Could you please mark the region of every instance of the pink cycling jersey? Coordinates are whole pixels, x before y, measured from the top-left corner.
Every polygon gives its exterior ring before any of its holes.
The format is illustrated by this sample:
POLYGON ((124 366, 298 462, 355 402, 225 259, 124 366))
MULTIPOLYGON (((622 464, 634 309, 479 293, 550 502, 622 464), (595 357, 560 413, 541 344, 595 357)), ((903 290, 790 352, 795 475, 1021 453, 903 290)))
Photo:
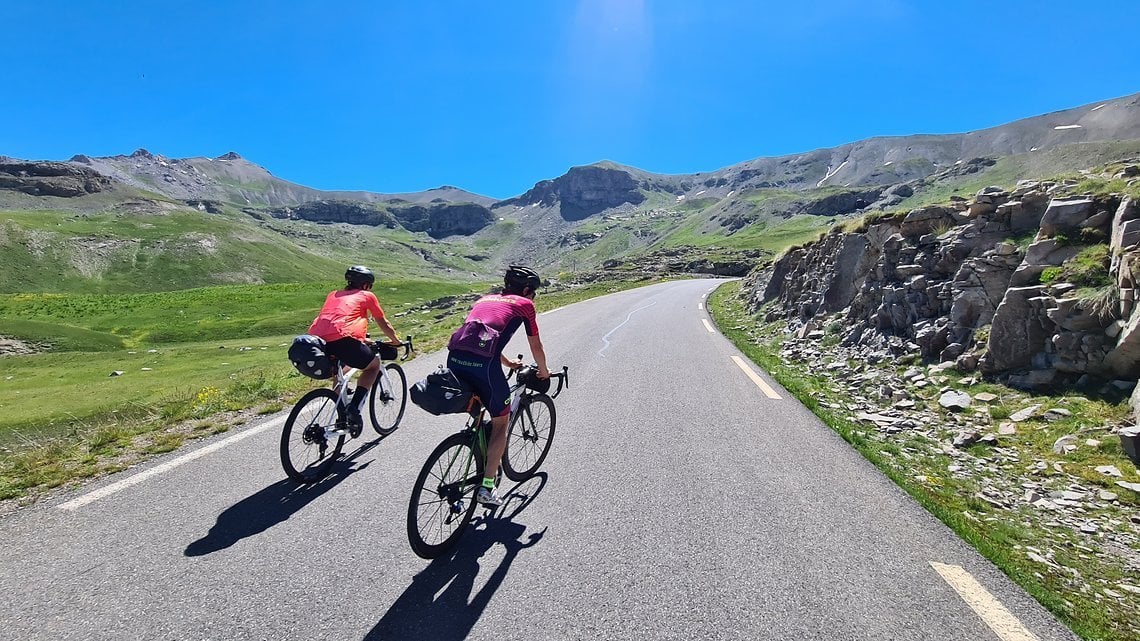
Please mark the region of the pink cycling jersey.
POLYGON ((510 294, 490 294, 482 297, 474 304, 465 321, 478 320, 499 331, 504 345, 520 324, 524 325, 527 336, 537 336, 539 332, 534 305, 530 299, 522 296, 510 294))

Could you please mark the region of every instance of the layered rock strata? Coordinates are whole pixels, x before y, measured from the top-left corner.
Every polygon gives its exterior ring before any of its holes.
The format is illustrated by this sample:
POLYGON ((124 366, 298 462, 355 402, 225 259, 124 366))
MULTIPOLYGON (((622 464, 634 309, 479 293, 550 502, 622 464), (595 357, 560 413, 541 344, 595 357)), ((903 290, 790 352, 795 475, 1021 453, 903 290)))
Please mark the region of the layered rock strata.
POLYGON ((1010 384, 1028 388, 1046 388, 1056 383, 1140 378, 1140 312, 1134 302, 1140 271, 1140 203, 1124 195, 1062 196, 1064 184, 1023 182, 1011 191, 993 187, 979 191, 972 200, 879 217, 850 232, 835 228, 818 241, 789 251, 749 279, 747 290, 754 310, 764 305, 768 320, 785 319, 801 334, 833 324, 844 344, 872 346, 893 354, 918 353, 928 361, 953 361, 959 369, 1009 377, 1010 384))

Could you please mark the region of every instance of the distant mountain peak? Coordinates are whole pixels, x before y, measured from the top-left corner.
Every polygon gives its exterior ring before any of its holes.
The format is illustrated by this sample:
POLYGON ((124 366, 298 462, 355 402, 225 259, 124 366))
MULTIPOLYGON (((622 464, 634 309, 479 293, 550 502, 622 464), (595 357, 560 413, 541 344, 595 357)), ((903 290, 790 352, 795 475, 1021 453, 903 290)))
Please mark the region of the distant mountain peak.
POLYGON ((130 155, 130 157, 139 158, 153 158, 154 156, 149 151, 144 148, 139 148, 130 155))
POLYGON ((241 156, 235 152, 231 151, 227 153, 216 158, 218 160, 232 161, 235 160, 243 160, 242 156, 241 156))

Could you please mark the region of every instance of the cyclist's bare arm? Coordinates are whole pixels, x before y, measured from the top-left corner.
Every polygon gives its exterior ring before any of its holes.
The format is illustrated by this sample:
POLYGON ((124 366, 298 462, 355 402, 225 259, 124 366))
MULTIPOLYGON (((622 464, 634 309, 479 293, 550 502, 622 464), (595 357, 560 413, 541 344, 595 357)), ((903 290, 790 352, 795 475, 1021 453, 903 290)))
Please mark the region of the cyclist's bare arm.
POLYGON ((389 339, 389 343, 396 344, 400 344, 401 342, 394 329, 386 317, 381 317, 375 320, 382 331, 389 339))
POLYGON ((550 373, 547 366, 545 351, 539 335, 527 336, 532 355, 538 367, 537 376, 541 379, 545 379, 550 377, 550 373))

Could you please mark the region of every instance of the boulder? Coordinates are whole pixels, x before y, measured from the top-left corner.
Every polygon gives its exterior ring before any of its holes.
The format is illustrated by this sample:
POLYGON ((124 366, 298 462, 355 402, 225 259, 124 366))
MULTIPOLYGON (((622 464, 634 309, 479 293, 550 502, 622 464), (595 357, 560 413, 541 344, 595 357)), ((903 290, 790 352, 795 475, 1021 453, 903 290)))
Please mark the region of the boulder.
POLYGON ((1032 284, 1047 267, 1059 266, 1069 259, 1079 254, 1083 247, 1078 245, 1064 245, 1053 238, 1044 238, 1030 245, 1021 264, 1014 272, 1010 280, 1010 285, 1014 287, 1020 287, 1032 284))
POLYGON ((1059 232, 1065 232, 1074 230, 1090 216, 1094 204, 1091 199, 1081 198, 1065 200, 1054 200, 1050 203, 1041 220, 1038 238, 1051 238, 1059 232))
POLYGON ((1029 367, 1035 354, 1042 350, 1053 333, 1054 325, 1043 314, 1042 295, 1045 289, 1040 286, 1026 287, 1012 287, 1006 291, 1004 298, 998 307, 992 321, 984 370, 990 372, 1020 369, 1029 367))
POLYGON ((948 410, 953 411, 960 411, 969 408, 971 404, 971 396, 967 393, 955 390, 950 390, 943 393, 939 398, 939 405, 948 410))

